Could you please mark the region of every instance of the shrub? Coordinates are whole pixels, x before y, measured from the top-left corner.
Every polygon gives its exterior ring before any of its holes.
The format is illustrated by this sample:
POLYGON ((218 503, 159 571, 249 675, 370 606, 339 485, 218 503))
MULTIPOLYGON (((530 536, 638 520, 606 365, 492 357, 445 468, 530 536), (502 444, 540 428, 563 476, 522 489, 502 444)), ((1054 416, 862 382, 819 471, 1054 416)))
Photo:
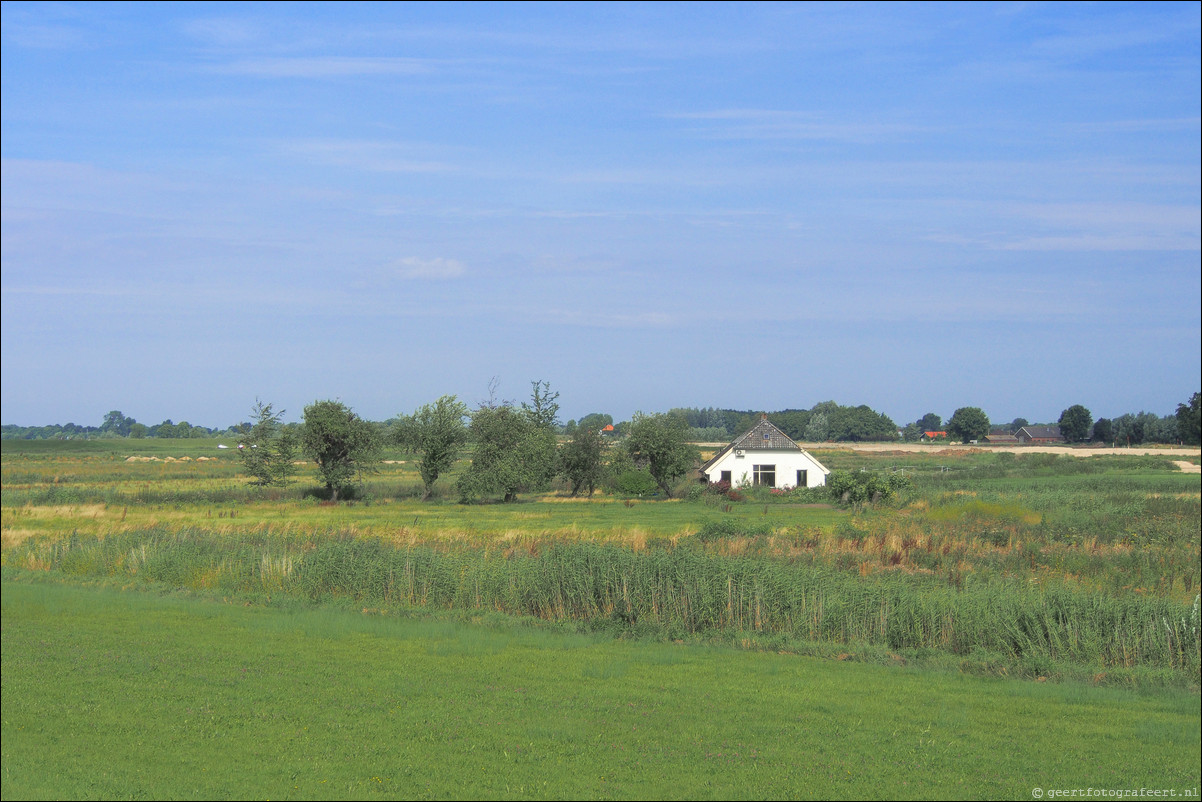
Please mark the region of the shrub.
POLYGON ((828 479, 827 485, 831 497, 837 502, 847 506, 860 506, 870 503, 877 503, 894 497, 912 488, 913 482, 906 474, 896 473, 885 476, 864 471, 833 471, 828 479))
POLYGON ((643 496, 657 492, 658 486, 654 479, 646 470, 624 470, 614 478, 614 488, 620 494, 632 496, 643 496))

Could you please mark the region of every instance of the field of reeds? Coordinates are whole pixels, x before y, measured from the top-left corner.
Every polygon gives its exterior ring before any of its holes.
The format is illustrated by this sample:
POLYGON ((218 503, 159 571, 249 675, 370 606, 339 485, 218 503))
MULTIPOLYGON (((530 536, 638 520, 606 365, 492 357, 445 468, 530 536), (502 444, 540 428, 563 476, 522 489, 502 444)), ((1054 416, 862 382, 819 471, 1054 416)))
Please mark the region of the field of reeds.
POLYGON ((5 568, 84 578, 107 577, 226 595, 255 602, 286 598, 383 610, 478 610, 573 623, 582 630, 665 639, 699 639, 796 652, 889 655, 900 661, 954 663, 961 671, 1035 678, 1083 678, 1102 684, 1199 687, 1200 477, 1181 473, 1167 459, 1115 455, 1082 459, 1037 453, 816 454, 831 467, 908 475, 910 490, 886 503, 848 509, 813 491, 793 495, 744 492, 739 500, 695 491, 670 501, 601 496, 570 500, 561 490, 523 496, 518 504, 457 504, 447 490, 424 504, 412 455, 391 454, 350 503, 321 502, 312 466, 297 466, 296 482, 288 488, 255 488, 241 474, 236 454, 201 440, 137 451, 130 442, 62 446, 4 442, 1 536, 5 568))

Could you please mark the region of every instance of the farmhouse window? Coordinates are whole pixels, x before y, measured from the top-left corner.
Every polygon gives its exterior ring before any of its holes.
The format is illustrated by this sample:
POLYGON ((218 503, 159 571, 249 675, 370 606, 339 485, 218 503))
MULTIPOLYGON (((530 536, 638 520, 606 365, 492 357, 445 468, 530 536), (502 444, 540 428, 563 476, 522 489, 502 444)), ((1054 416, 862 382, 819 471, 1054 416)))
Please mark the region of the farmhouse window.
POLYGON ((808 470, 797 470, 797 480, 796 487, 808 487, 808 470))
POLYGON ((732 480, 732 471, 720 471, 720 481, 725 483, 730 484, 732 480))
POLYGON ((753 484, 756 486, 767 486, 771 487, 775 486, 775 465, 753 465, 753 484))

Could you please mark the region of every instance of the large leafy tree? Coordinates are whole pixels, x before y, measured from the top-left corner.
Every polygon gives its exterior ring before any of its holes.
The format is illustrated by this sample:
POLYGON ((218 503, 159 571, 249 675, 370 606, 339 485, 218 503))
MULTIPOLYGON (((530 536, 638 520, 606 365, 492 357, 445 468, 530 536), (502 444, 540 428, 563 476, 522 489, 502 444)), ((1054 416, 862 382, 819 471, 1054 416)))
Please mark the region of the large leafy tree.
POLYGON ((888 416, 874 411, 865 404, 855 407, 840 407, 837 414, 831 422, 831 433, 834 440, 843 441, 897 440, 897 426, 888 416))
POLYGON ((634 461, 639 464, 645 464, 649 473, 665 496, 671 497, 671 484, 696 466, 699 460, 699 453, 697 448, 687 443, 688 423, 683 417, 667 414, 647 415, 637 411, 631 421, 626 447, 634 461))
POLYGON ((942 424, 942 417, 933 412, 929 412, 916 422, 917 426, 922 432, 931 431, 940 431, 942 424))
POLYGON ((111 410, 105 415, 105 419, 99 429, 102 432, 114 434, 118 436, 127 437, 130 433, 131 427, 136 421, 131 417, 124 416, 122 412, 118 410, 111 410))
POLYGON ((986 414, 982 409, 975 407, 964 407, 956 410, 947 424, 946 429, 951 437, 957 438, 966 443, 972 440, 979 440, 990 433, 990 423, 986 414))
POLYGON ((305 407, 301 440, 304 453, 314 460, 333 500, 346 495, 356 482, 361 481, 363 474, 372 471, 379 460, 381 439, 375 427, 369 422, 361 418, 341 402, 326 400, 305 407))
POLYGON ((461 500, 465 502, 481 496, 500 495, 506 503, 516 501, 518 493, 536 488, 554 464, 554 439, 552 434, 550 448, 530 418, 523 411, 508 404, 493 407, 483 406, 472 412, 468 438, 474 443, 473 459, 467 470, 458 478, 457 486, 461 500))
POLYGON ((1202 441, 1202 393, 1194 393, 1189 400, 1188 404, 1179 404, 1176 412, 1177 428, 1177 435, 1183 443, 1191 445, 1199 445, 1202 441))
POLYGON ((508 402, 496 403, 493 395, 472 414, 468 439, 475 445, 470 467, 459 478, 457 484, 461 500, 466 501, 485 495, 501 495, 505 502, 516 501, 518 493, 545 487, 555 473, 557 440, 554 429, 558 414, 557 393, 553 393, 546 382, 532 382, 532 400, 519 408, 508 402))
POLYGON ((440 397, 436 402, 422 406, 413 415, 403 417, 397 431, 397 440, 404 447, 420 456, 419 471, 423 481, 423 502, 431 496, 434 484, 440 476, 451 469, 467 439, 467 429, 464 419, 468 413, 468 407, 453 395, 440 397))
POLYGON ((560 452, 560 474, 571 483, 571 496, 576 496, 587 489, 587 493, 591 497, 602 478, 605 466, 605 453, 607 442, 597 426, 577 427, 570 442, 565 445, 560 452))
POLYGON ((1093 422, 1091 411, 1079 404, 1071 406, 1062 412, 1058 422, 1061 434, 1067 442, 1081 442, 1089 439, 1093 422))

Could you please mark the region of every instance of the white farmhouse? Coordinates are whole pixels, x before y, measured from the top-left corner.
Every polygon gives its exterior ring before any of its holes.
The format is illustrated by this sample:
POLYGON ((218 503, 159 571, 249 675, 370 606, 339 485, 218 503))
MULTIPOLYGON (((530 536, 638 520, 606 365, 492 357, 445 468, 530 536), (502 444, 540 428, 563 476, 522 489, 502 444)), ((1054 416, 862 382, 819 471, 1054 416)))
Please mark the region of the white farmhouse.
POLYGON ((728 481, 732 487, 747 485, 773 487, 783 489, 795 487, 823 487, 830 471, 768 420, 766 413, 751 430, 737 438, 701 467, 702 477, 708 482, 728 481))

